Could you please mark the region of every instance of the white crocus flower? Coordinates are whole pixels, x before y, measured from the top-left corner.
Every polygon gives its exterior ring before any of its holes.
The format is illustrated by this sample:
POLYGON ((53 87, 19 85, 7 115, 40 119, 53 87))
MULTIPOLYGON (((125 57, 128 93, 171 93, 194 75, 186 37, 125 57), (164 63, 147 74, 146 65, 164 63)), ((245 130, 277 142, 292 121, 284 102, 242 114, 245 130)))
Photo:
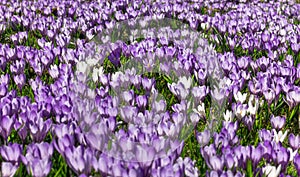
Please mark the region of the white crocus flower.
POLYGON ((203 102, 199 104, 196 110, 195 107, 193 110, 194 112, 199 114, 201 118, 202 117, 205 117, 205 106, 203 102))
POLYGON ((50 66, 49 73, 51 77, 55 79, 58 78, 59 74, 59 70, 57 65, 54 64, 50 66))
POLYGON ((234 96, 235 100, 240 102, 243 103, 246 101, 247 93, 242 94, 239 90, 235 95, 234 93, 234 96))
POLYGON ((283 142, 286 137, 288 133, 288 131, 287 129, 284 133, 280 130, 278 133, 275 129, 272 129, 274 134, 274 140, 276 143, 281 142, 283 142))
POLYGON ((81 61, 77 63, 77 70, 80 74, 80 72, 84 74, 85 74, 88 69, 88 67, 89 67, 87 63, 83 61, 81 61))
POLYGON ((296 151, 291 150, 293 149, 289 147, 287 148, 290 153, 290 157, 289 161, 292 162, 293 162, 294 158, 298 151, 298 149, 294 150, 296 151))
POLYGON ((114 73, 111 75, 111 80, 114 82, 119 82, 120 77, 124 76, 123 75, 123 73, 119 71, 114 73))
POLYGON ((188 78, 185 76, 181 77, 179 77, 179 79, 178 83, 182 83, 184 85, 185 89, 189 89, 190 88, 192 84, 192 80, 191 77, 188 78))
POLYGON ((256 97, 256 99, 254 97, 254 95, 250 95, 248 103, 248 108, 247 112, 251 114, 252 115, 256 115, 257 110, 258 112, 259 105, 259 101, 256 97), (255 105, 252 104, 252 103, 254 100, 254 98, 255 100, 255 105))
POLYGON ((101 75, 102 76, 104 72, 103 69, 103 67, 98 67, 100 68, 95 68, 93 69, 92 78, 95 83, 101 75))
POLYGON ((278 177, 280 173, 281 167, 281 163, 277 168, 274 166, 269 165, 271 164, 267 164, 266 166, 262 168, 263 173, 268 177, 278 177))
POLYGON ((94 66, 100 61, 98 59, 89 57, 86 59, 86 63, 90 66, 94 66))
POLYGON ((232 122, 233 120, 233 118, 234 116, 232 111, 226 110, 226 113, 223 113, 225 121, 228 122, 232 122))

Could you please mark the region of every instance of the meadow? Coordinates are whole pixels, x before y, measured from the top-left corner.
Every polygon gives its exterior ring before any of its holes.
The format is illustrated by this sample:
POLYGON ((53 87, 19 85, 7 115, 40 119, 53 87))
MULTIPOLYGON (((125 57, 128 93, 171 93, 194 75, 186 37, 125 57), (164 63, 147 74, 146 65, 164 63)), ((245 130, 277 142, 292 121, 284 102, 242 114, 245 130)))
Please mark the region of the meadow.
POLYGON ((300 116, 299 112, 300 94, 300 3, 296 0, 236 0, 193 0, 189 1, 135 0, 97 1, 73 0, 0 0, 0 152, 1 176, 32 176, 36 177, 49 176, 93 176, 106 177, 110 176, 135 177, 196 176, 219 177, 255 177, 300 176, 300 116))

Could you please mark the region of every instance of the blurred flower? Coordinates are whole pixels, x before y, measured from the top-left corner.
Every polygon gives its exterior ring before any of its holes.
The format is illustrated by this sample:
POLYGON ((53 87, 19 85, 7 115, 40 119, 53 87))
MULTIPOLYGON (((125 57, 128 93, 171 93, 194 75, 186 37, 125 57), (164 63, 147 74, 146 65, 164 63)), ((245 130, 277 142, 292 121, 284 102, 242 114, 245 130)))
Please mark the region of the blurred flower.
POLYGON ((203 101, 203 100, 205 97, 209 92, 209 87, 208 87, 204 85, 203 86, 193 87, 192 89, 192 93, 194 97, 198 102, 203 101))
POLYGON ((203 132, 197 133, 196 137, 198 142, 202 148, 203 147, 206 146, 209 142, 211 138, 210 133, 210 131, 208 130, 204 130, 203 132))
POLYGON ((295 88, 294 90, 289 91, 286 95, 286 100, 285 100, 288 104, 290 107, 291 108, 292 108, 299 103, 300 103, 300 90, 299 88, 295 88))
POLYGON ((13 177, 16 172, 17 171, 19 166, 16 164, 14 164, 10 162, 2 162, 1 165, 1 175, 4 177, 13 177))
POLYGON ((92 78, 94 82, 98 81, 98 78, 102 76, 104 74, 103 67, 98 67, 100 68, 95 68, 93 69, 92 78))
POLYGON ((185 76, 181 77, 179 77, 178 83, 182 83, 183 84, 185 89, 190 89, 192 84, 192 78, 190 77, 188 78, 185 76))

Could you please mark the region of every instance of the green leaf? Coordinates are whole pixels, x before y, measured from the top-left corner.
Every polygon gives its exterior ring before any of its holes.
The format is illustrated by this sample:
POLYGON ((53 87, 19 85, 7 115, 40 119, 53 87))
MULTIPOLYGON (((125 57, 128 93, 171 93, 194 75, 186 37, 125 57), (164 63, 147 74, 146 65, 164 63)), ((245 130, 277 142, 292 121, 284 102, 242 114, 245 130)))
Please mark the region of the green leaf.
POLYGON ((253 177, 252 165, 252 161, 251 160, 247 160, 247 177, 253 177))

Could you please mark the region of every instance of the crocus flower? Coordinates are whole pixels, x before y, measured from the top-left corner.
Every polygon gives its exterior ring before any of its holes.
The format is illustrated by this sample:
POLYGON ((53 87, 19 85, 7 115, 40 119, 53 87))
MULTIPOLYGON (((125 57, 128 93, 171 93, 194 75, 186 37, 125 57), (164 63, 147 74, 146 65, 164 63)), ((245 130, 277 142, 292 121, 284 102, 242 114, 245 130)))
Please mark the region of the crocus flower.
POLYGON ((274 166, 272 166, 268 164, 267 166, 266 164, 266 166, 262 168, 262 172, 266 175, 268 176, 266 177, 275 177, 279 176, 279 175, 281 168, 281 163, 277 168, 274 166))
POLYGON ((234 94, 234 97, 236 101, 238 101, 243 104, 246 100, 247 94, 247 93, 242 94, 239 90, 238 92, 234 94))
POLYGON ((216 170, 222 170, 224 165, 224 160, 223 156, 219 157, 215 155, 211 157, 210 156, 209 163, 210 164, 208 164, 211 169, 216 170))
POLYGON ((30 132, 32 137, 35 141, 40 142, 44 139, 47 134, 47 133, 50 129, 52 124, 52 120, 51 119, 47 119, 45 122, 41 116, 34 111, 31 111, 30 116, 33 116, 28 120, 29 128, 30 132))
POLYGON ((203 100, 205 97, 209 92, 209 87, 208 87, 204 85, 203 86, 193 87, 192 90, 193 97, 197 99, 199 101, 203 101, 203 100))
POLYGON ((24 74, 19 74, 21 75, 16 75, 14 76, 14 80, 19 89, 21 89, 25 84, 26 78, 24 74))
POLYGON ((197 112, 200 117, 205 117, 206 116, 205 111, 205 106, 203 102, 201 103, 197 106, 197 109, 193 108, 193 110, 196 114, 197 112))
POLYGON ((277 116, 276 117, 273 115, 271 115, 271 123, 272 127, 278 130, 282 129, 285 124, 285 120, 287 120, 283 117, 277 116))
POLYGON ((290 107, 291 108, 293 108, 296 104, 300 103, 300 89, 296 89, 289 91, 286 95, 286 101, 290 107))
POLYGON ((70 146, 72 147, 67 147, 64 153, 68 164, 78 175, 83 174, 84 174, 88 175, 91 171, 92 163, 90 162, 94 161, 93 151, 89 148, 85 148, 82 146, 77 146, 79 147, 70 146))
POLYGON ((288 138, 289 143, 293 150, 295 150, 299 149, 300 145, 300 136, 298 135, 295 136, 293 133, 291 133, 288 138))
POLYGON ((288 147, 287 149, 289 153, 290 158, 289 159, 290 162, 293 162, 294 158, 298 152, 298 150, 293 150, 293 149, 288 147))
POLYGON ((263 94, 269 105, 270 105, 275 98, 275 93, 273 89, 269 88, 269 89, 263 92, 263 94))
POLYGON ((225 114, 224 112, 223 115, 226 122, 232 122, 232 121, 234 117, 234 115, 232 111, 226 110, 225 114))
POLYGON ((100 76, 101 77, 104 73, 103 68, 101 67, 97 68, 95 68, 93 69, 92 78, 94 82, 96 82, 100 76))
POLYGON ((55 79, 58 78, 59 74, 59 70, 57 66, 58 65, 51 65, 49 71, 50 76, 55 79))
POLYGON ((254 122, 255 119, 251 116, 245 116, 243 119, 243 121, 249 130, 252 130, 254 122))
POLYGON ((19 166, 16 164, 14 164, 10 162, 2 162, 1 165, 1 172, 2 176, 6 177, 10 176, 9 177, 15 176, 14 175, 18 169, 19 166))
POLYGON ((186 90, 184 86, 181 82, 177 84, 173 83, 172 84, 168 83, 168 88, 169 88, 171 92, 181 99, 185 99, 188 95, 189 94, 188 90, 186 90))
POLYGON ((5 115, 3 116, 1 116, 0 123, 0 132, 1 136, 5 139, 7 139, 10 134, 13 127, 12 127, 14 122, 15 122, 14 116, 12 117, 5 115))
POLYGON ((270 131, 270 130, 263 129, 259 131, 259 137, 262 142, 267 141, 272 141, 273 137, 273 136, 270 131))
POLYGON ((185 89, 187 89, 191 88, 192 83, 192 79, 190 76, 189 78, 185 76, 181 77, 179 77, 178 83, 182 83, 184 85, 185 89))
POLYGON ((242 118, 246 115, 247 111, 247 104, 237 104, 234 110, 234 112, 237 117, 237 118, 241 119, 242 118))
POLYGON ((225 100, 226 97, 225 92, 223 88, 221 88, 213 87, 215 88, 211 90, 211 95, 214 101, 220 106, 222 105, 225 100))
POLYGON ((293 161, 297 171, 298 177, 300 174, 300 155, 298 154, 294 157, 294 161, 293 161))
POLYGON ((51 163, 50 159, 53 153, 53 145, 45 142, 41 142, 43 143, 35 144, 31 144, 27 146, 26 156, 21 156, 22 162, 26 165, 27 169, 27 172, 33 175, 34 176, 47 176, 51 169, 51 163))
POLYGON ((143 108, 145 108, 147 104, 147 97, 146 96, 142 96, 140 95, 136 97, 136 100, 138 107, 143 108))
POLYGON ((196 137, 197 139, 197 140, 200 145, 200 146, 204 147, 205 146, 209 143, 210 139, 211 139, 210 132, 209 130, 205 130, 205 131, 199 133, 198 132, 196 137))
POLYGON ((273 130, 274 137, 274 141, 278 143, 279 141, 282 142, 283 142, 287 135, 288 131, 287 129, 284 133, 281 131, 281 130, 277 132, 275 129, 271 129, 273 130))
POLYGON ((257 111, 258 111, 259 105, 259 100, 258 98, 254 98, 254 95, 250 95, 248 103, 248 108, 247 112, 251 114, 249 115, 255 116, 257 111), (253 105, 253 100, 255 103, 255 105, 253 105))
POLYGON ((0 149, 0 151, 2 158, 6 161, 13 162, 11 163, 18 164, 20 162, 20 158, 22 154, 22 149, 21 145, 14 143, 15 144, 10 144, 6 146, 2 146, 0 149))
POLYGON ((120 67, 121 65, 120 61, 120 57, 122 52, 122 48, 118 47, 119 48, 114 49, 108 57, 108 58, 112 63, 114 65, 117 67, 120 67))
POLYGON ((199 84, 203 85, 204 84, 207 77, 207 73, 202 69, 200 69, 197 73, 195 70, 195 76, 197 80, 199 83, 199 84))

